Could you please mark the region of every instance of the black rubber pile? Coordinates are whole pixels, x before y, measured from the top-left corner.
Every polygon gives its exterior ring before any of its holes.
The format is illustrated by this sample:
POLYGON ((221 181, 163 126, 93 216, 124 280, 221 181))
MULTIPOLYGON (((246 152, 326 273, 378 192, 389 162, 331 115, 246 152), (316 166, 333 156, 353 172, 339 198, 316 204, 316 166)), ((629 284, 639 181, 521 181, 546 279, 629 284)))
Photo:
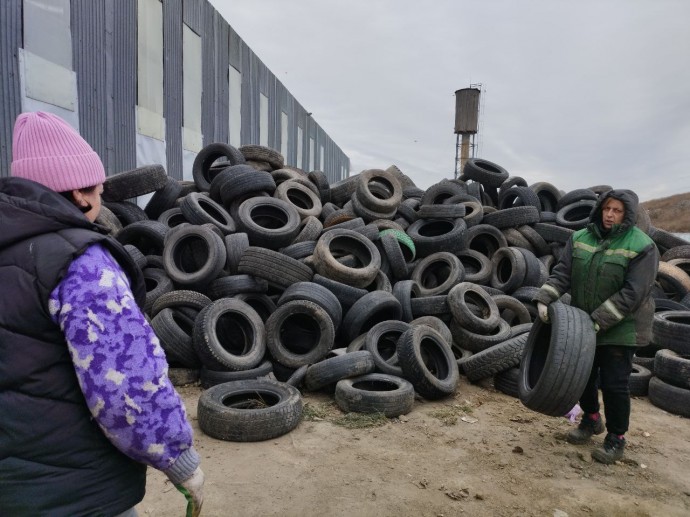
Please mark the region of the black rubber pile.
MULTIPOLYGON (((428 400, 454 394, 460 371, 472 381, 493 377, 496 388, 517 397, 517 371, 537 309, 529 299, 547 277, 571 232, 583 227, 598 196, 611 187, 601 186, 564 193, 548 182, 530 185, 489 161, 470 159, 460 180, 444 180, 422 191, 394 165, 386 170, 368 170, 330 186, 324 173, 287 167, 279 152, 260 146, 233 147, 218 143, 205 147, 195 159, 192 183, 170 179, 161 166, 144 167, 109 177, 104 187, 104 210, 99 218, 142 267, 147 283, 146 311, 167 355, 172 381, 179 385, 199 380, 205 389, 199 402, 199 423, 203 431, 218 438, 243 441, 268 439, 294 429, 302 415, 302 401, 298 390, 330 390, 342 410, 399 416, 411 410, 416 393, 428 400), (127 200, 154 192, 144 210, 127 200)), ((637 224, 652 236, 669 260, 654 292, 665 307, 690 309, 690 246, 663 230, 652 228, 644 210, 637 224)))

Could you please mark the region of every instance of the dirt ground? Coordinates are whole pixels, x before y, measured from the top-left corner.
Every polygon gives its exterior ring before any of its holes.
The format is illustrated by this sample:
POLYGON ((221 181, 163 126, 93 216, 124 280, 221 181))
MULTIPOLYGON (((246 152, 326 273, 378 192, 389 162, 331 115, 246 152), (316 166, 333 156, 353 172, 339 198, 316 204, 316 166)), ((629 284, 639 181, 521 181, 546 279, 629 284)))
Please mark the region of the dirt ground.
MULTIPOLYGON (((208 516, 513 516, 690 516, 690 421, 655 408, 646 398, 634 399, 625 460, 609 467, 591 461, 590 446, 573 446, 563 440, 571 425, 565 418, 547 417, 524 408, 518 400, 494 390, 489 381, 474 386, 462 378, 455 397, 432 403, 418 399, 411 414, 383 422, 380 426, 359 428, 343 427, 343 415, 328 394, 306 394, 305 417, 296 430, 276 439, 255 443, 232 443, 209 438, 200 431, 196 422, 197 402, 201 389, 193 386, 180 388, 196 433, 196 445, 201 455, 206 478, 203 515, 208 516)), ((136 507, 141 516, 183 515, 184 499, 156 470, 149 469, 146 498, 136 507)))

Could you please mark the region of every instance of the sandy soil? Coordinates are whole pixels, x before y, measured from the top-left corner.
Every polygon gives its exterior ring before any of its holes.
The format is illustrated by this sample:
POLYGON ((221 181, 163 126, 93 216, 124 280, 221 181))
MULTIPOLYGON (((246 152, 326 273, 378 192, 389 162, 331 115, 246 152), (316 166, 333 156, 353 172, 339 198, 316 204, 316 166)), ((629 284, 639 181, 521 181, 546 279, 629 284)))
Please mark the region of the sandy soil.
MULTIPOLYGON (((626 459, 609 467, 591 461, 590 452, 593 445, 575 446, 564 441, 564 435, 572 425, 564 418, 547 417, 524 408, 518 400, 494 390, 489 381, 473 386, 463 378, 455 397, 432 403, 418 400, 411 414, 384 422, 382 426, 350 429, 333 423, 343 416, 329 394, 306 394, 307 416, 293 432, 268 442, 236 443, 211 439, 200 431, 195 418, 200 387, 179 388, 196 431, 196 444, 201 454, 206 475, 204 516, 485 516, 690 516, 690 421, 664 412, 643 398, 634 399, 626 459)), ((184 499, 157 470, 149 469, 147 496, 137 508, 141 516, 183 515, 184 499)))

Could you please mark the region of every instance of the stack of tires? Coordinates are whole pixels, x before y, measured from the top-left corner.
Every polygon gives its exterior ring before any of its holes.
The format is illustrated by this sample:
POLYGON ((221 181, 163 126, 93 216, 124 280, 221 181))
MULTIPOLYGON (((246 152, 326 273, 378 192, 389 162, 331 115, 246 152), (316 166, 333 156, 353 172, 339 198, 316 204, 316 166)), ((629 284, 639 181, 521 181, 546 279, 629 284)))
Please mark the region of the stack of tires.
POLYGON ((655 313, 652 331, 654 344, 661 348, 654 354, 653 371, 654 375, 649 382, 648 391, 649 399, 652 404, 671 413, 690 418, 690 310, 670 310, 655 313))
MULTIPOLYGON (((215 142, 201 150, 193 164, 193 181, 175 181, 158 165, 109 176, 104 187, 104 208, 98 220, 125 246, 143 270, 147 288, 146 312, 168 358, 171 378, 177 384, 199 381, 206 390, 200 401, 200 427, 212 436, 237 440, 267 439, 295 427, 301 418, 302 402, 296 389, 330 391, 344 411, 374 411, 393 417, 411 410, 415 393, 430 400, 454 394, 460 370, 473 382, 494 377, 496 387, 517 394, 516 369, 537 310, 530 298, 547 277, 571 233, 582 225, 583 213, 608 186, 563 193, 548 182, 531 185, 487 160, 469 159, 462 179, 441 181, 424 191, 397 168, 371 169, 331 185, 322 172, 287 167, 279 152, 260 146, 234 147, 215 142), (143 210, 131 199, 152 193, 143 210), (264 393, 255 382, 268 384, 264 393)), ((659 240, 671 246, 670 234, 651 227, 642 215, 639 222, 659 240)), ((662 278, 656 296, 669 297, 668 280, 662 278)))

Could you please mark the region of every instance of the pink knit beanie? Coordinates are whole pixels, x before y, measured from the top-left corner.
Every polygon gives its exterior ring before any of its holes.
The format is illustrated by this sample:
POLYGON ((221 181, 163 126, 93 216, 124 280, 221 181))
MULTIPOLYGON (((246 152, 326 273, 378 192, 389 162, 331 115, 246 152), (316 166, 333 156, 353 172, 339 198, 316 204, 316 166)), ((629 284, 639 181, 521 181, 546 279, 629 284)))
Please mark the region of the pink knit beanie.
POLYGON ((20 114, 15 122, 13 138, 13 160, 11 166, 12 176, 33 180, 57 192, 70 191, 102 184, 106 178, 104 167, 98 155, 84 139, 68 124, 58 116, 45 112, 30 112, 20 114))

